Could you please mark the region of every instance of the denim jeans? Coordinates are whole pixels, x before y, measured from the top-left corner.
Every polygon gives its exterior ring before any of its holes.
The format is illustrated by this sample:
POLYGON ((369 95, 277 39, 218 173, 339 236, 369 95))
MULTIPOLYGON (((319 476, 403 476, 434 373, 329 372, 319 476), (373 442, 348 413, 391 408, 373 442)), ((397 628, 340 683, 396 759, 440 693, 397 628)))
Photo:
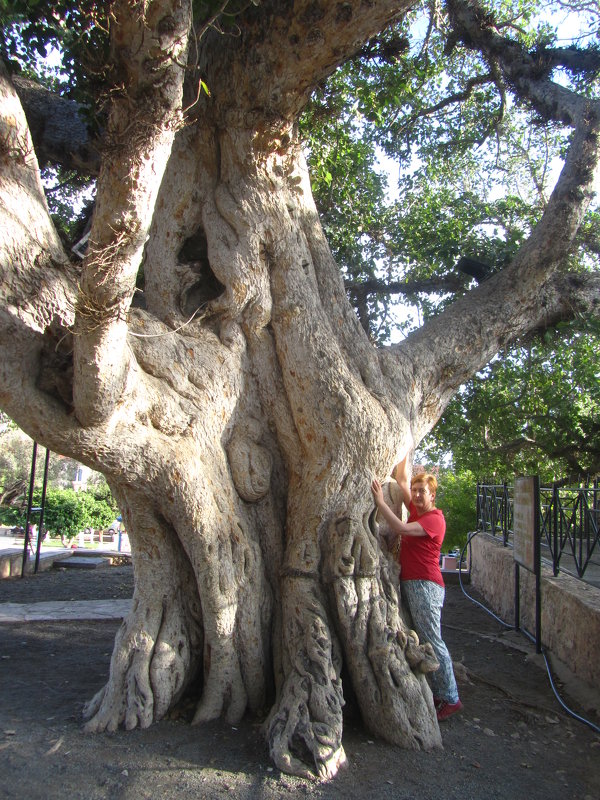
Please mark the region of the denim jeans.
POLYGON ((456 703, 459 697, 450 654, 441 636, 441 613, 445 596, 445 588, 431 581, 423 580, 410 580, 401 582, 401 592, 412 618, 413 627, 421 642, 429 642, 432 646, 440 664, 440 668, 428 675, 434 697, 444 700, 450 703, 456 703))

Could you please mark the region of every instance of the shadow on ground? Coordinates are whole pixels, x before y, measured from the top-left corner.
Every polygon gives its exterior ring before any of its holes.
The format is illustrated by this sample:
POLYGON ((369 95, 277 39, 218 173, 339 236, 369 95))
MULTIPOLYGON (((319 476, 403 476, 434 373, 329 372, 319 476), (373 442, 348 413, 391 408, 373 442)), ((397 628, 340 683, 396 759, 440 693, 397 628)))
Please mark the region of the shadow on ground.
MULTIPOLYGON (((247 719, 235 727, 221 723, 191 728, 192 705, 183 703, 170 717, 148 729, 86 736, 80 727, 83 704, 105 683, 117 622, 62 622, 0 625, 0 797, 36 800, 115 800, 216 798, 273 800, 288 796, 312 798, 373 798, 393 800, 539 800, 596 800, 600 795, 600 737, 594 730, 566 714, 555 699, 541 661, 526 638, 508 631, 464 596, 459 586, 448 586, 443 633, 456 663, 464 712, 442 723, 443 749, 428 753, 400 751, 364 731, 354 708, 347 707, 343 742, 350 764, 326 785, 282 775, 270 763, 258 720, 247 719)), ((82 573, 64 570, 0 582, 0 602, 130 598, 133 585, 132 567, 112 567, 82 573)), ((572 710, 599 725, 598 717, 565 696, 572 710)))

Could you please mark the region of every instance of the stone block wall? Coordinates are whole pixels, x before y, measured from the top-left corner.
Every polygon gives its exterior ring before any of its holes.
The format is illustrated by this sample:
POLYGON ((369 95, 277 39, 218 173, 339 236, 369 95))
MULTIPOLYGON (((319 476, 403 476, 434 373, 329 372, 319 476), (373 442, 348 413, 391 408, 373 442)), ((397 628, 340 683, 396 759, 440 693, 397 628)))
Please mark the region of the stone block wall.
MULTIPOLYGON (((541 589, 541 634, 542 646, 561 661, 579 678, 595 690, 600 692, 600 589, 564 574, 554 577, 552 571, 542 568, 541 589)), ((515 621, 515 565, 512 548, 504 547, 500 539, 481 533, 471 539, 471 584, 485 599, 490 608, 504 621, 512 625, 515 621)), ((535 635, 535 576, 521 566, 520 571, 520 627, 535 635)))
MULTIPOLYGON (((22 573, 22 564, 23 556, 22 551, 13 551, 11 552, 0 552, 0 579, 15 577, 20 577, 22 573)), ((42 554, 38 565, 38 571, 44 571, 52 567, 54 561, 58 558, 68 558, 73 554, 66 550, 65 553, 60 555, 42 554)), ((35 556, 30 556, 27 561, 25 571, 26 575, 33 573, 35 568, 35 556)))

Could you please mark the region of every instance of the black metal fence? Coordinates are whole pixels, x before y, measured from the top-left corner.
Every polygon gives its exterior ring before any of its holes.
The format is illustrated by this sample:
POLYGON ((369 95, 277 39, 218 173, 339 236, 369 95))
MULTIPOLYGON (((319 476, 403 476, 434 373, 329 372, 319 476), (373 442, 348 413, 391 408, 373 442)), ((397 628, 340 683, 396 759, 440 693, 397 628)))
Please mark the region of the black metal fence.
MULTIPOLYGON (((567 571, 572 571, 581 579, 590 563, 600 567, 600 490, 597 479, 592 484, 582 487, 569 488, 556 486, 540 487, 540 500, 539 513, 542 556, 551 562, 554 574, 558 575, 561 568, 561 558, 567 571)), ((510 543, 513 532, 513 487, 506 483, 500 484, 477 482, 477 529, 501 537, 505 546, 510 543)))

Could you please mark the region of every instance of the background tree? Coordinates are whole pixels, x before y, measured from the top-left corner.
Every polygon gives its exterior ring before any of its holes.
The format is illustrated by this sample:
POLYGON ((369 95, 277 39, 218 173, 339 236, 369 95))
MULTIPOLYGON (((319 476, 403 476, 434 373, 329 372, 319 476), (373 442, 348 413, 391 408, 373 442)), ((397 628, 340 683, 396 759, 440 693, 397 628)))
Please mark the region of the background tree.
POLYGON ((472 470, 478 477, 495 476, 501 480, 516 474, 540 474, 543 481, 569 483, 592 478, 600 472, 599 424, 598 413, 600 394, 597 323, 579 321, 534 337, 496 359, 466 384, 449 405, 440 422, 423 446, 427 456, 435 461, 452 451, 454 465, 459 470, 472 470))
MULTIPOLYGON (((20 504, 26 503, 31 470, 33 442, 26 434, 14 425, 0 433, 0 491, 5 492, 11 487, 17 484, 23 488, 17 497, 20 504)), ((75 460, 51 453, 48 471, 48 484, 60 488, 71 487, 72 483, 75 478, 77 464, 75 460)), ((43 479, 43 463, 38 460, 35 477, 35 485, 41 486, 43 479)))
MULTIPOLYGON (((266 728, 270 754, 280 769, 299 774, 333 775, 342 761, 342 664, 367 727, 404 747, 436 748, 442 742, 425 674, 436 666, 428 646, 418 643, 404 623, 393 576, 371 527, 370 477, 384 474, 431 429, 458 388, 515 339, 578 313, 598 315, 598 275, 568 267, 592 194, 598 155, 599 104, 592 94, 599 52, 557 48, 527 32, 527 19, 516 20, 507 4, 494 9, 454 0, 431 16, 431 47, 404 50, 414 18, 404 0, 334 3, 191 4, 183 0, 108 3, 58 3, 51 9, 10 4, 34 30, 68 31, 73 99, 96 98, 91 137, 75 136, 74 104, 64 97, 55 105, 69 125, 36 127, 35 104, 42 103, 49 123, 52 97, 1 72, 0 187, 0 405, 33 438, 104 473, 118 501, 131 539, 136 581, 133 609, 117 636, 108 683, 86 707, 88 731, 145 726, 162 717, 199 674, 203 683, 194 723, 269 709, 266 728), (406 114, 389 127, 390 142, 421 140, 479 143, 492 130, 499 136, 508 91, 546 127, 567 127, 565 166, 543 210, 479 285, 466 281, 441 256, 429 273, 414 265, 423 290, 459 292, 395 347, 374 348, 368 315, 377 298, 349 289, 366 310, 353 311, 314 204, 297 121, 312 95, 339 66, 354 63, 359 55, 384 69, 365 79, 365 98, 384 85, 388 106, 406 114), (82 263, 70 258, 48 212, 38 167, 47 161, 98 176, 88 247, 82 263), (447 109, 462 101, 468 130, 456 130, 456 115, 442 130, 422 102, 411 111, 434 56, 453 70, 447 109), (569 87, 553 80, 556 71, 575 76, 569 87), (394 64, 401 79, 392 95, 394 64)), ((376 226, 376 209, 359 233, 363 247, 382 241, 364 278, 381 280, 377 254, 395 250, 376 226)), ((347 244, 356 276, 361 263, 347 244)), ((25 48, 37 41, 21 29, 25 48)))
POLYGON ((444 553, 457 548, 462 549, 467 541, 469 532, 476 530, 477 524, 476 501, 476 495, 477 475, 466 469, 459 470, 441 468, 438 477, 439 489, 435 505, 443 509, 447 525, 447 529, 444 541, 444 553))
MULTIPOLYGON (((69 539, 86 527, 103 528, 114 519, 117 508, 105 479, 100 473, 90 473, 87 482, 88 490, 76 492, 73 487, 78 465, 76 461, 51 452, 48 467, 45 513, 45 528, 69 539)), ((33 441, 13 423, 7 420, 5 429, 0 432, 0 521, 6 525, 25 525, 32 464, 33 441)), ((34 481, 33 506, 40 506, 44 471, 44 459, 39 457, 38 451, 34 481)))

